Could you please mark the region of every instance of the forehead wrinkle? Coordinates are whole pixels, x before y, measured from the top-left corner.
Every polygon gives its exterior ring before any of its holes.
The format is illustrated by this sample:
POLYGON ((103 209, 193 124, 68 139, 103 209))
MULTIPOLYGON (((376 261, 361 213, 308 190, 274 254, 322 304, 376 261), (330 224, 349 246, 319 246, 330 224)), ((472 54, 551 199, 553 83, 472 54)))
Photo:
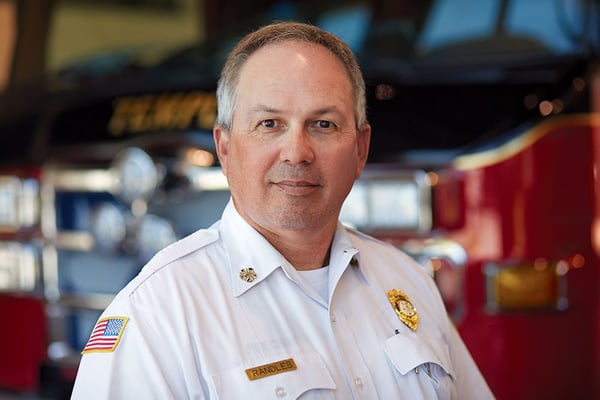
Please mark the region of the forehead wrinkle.
MULTIPOLYGON (((284 111, 281 109, 266 105, 259 104, 250 108, 251 111, 254 112, 261 113, 261 112, 277 114, 284 111)), ((327 106, 313 110, 307 112, 311 115, 316 116, 324 115, 330 113, 336 113, 340 110, 337 106, 333 105, 331 106, 327 106)))
POLYGON ((328 106, 321 108, 315 110, 311 112, 312 115, 319 116, 331 113, 335 113, 339 112, 339 108, 337 106, 333 105, 332 106, 328 106))

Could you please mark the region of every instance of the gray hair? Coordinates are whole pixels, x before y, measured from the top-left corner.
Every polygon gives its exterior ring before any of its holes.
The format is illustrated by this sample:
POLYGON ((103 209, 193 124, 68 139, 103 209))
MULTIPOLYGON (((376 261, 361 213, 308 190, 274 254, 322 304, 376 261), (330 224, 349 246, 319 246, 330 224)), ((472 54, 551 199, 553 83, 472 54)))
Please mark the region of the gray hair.
POLYGON ((217 87, 217 107, 218 111, 216 125, 230 132, 233 124, 233 115, 235 107, 240 71, 247 60, 255 51, 268 45, 289 41, 299 41, 323 46, 339 59, 346 70, 351 81, 354 98, 355 117, 357 129, 367 123, 366 112, 365 83, 357 60, 349 46, 336 36, 320 28, 309 24, 294 22, 278 22, 263 27, 245 36, 231 51, 223 67, 217 87))

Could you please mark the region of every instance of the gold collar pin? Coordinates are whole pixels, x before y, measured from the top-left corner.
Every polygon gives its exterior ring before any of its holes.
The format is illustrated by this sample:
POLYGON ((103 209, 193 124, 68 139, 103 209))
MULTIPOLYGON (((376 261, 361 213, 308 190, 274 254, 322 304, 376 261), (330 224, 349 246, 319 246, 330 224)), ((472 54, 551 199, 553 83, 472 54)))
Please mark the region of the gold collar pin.
POLYGON ((253 282, 257 276, 256 272, 251 267, 249 268, 245 268, 241 269, 239 275, 240 279, 241 279, 246 282, 249 283, 253 282))

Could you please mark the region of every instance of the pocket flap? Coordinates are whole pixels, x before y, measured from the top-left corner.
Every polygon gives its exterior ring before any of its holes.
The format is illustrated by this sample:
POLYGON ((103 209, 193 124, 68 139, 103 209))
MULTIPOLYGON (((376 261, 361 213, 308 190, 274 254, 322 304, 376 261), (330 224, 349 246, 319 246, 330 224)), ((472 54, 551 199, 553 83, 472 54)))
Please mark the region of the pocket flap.
POLYGON ((387 339, 383 344, 384 350, 388 358, 396 368, 400 372, 404 375, 419 366, 428 363, 435 363, 442 367, 450 376, 454 375, 449 365, 451 365, 447 346, 440 338, 435 347, 430 343, 416 334, 397 334, 387 339))
POLYGON ((319 354, 286 357, 293 359, 298 368, 252 380, 247 377, 244 367, 240 366, 222 374, 213 376, 212 380, 219 399, 234 399, 249 398, 253 399, 274 398, 278 397, 295 399, 307 391, 317 389, 335 389, 336 385, 319 354))

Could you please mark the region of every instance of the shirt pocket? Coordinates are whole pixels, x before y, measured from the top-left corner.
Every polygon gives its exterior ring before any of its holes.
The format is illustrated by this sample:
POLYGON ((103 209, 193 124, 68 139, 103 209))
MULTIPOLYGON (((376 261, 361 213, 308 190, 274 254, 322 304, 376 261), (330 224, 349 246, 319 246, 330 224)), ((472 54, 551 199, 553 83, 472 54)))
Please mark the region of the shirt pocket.
POLYGON ((408 333, 410 334, 398 334, 391 337, 386 340, 383 345, 386 356, 400 374, 407 377, 411 374, 416 374, 420 381, 428 381, 437 394, 439 398, 451 398, 454 391, 453 372, 447 344, 440 338, 437 340, 431 340, 434 338, 423 338, 416 334, 408 333))
MULTIPOLYGON (((337 387, 319 354, 307 355, 288 357, 292 359, 296 365, 296 369, 283 372, 272 375, 250 380, 246 374, 245 368, 240 366, 221 374, 212 376, 212 382, 218 399, 222 400, 237 399, 296 399, 308 391, 319 389, 328 389, 332 390, 337 387)), ((271 360, 263 364, 279 361, 271 360)))

